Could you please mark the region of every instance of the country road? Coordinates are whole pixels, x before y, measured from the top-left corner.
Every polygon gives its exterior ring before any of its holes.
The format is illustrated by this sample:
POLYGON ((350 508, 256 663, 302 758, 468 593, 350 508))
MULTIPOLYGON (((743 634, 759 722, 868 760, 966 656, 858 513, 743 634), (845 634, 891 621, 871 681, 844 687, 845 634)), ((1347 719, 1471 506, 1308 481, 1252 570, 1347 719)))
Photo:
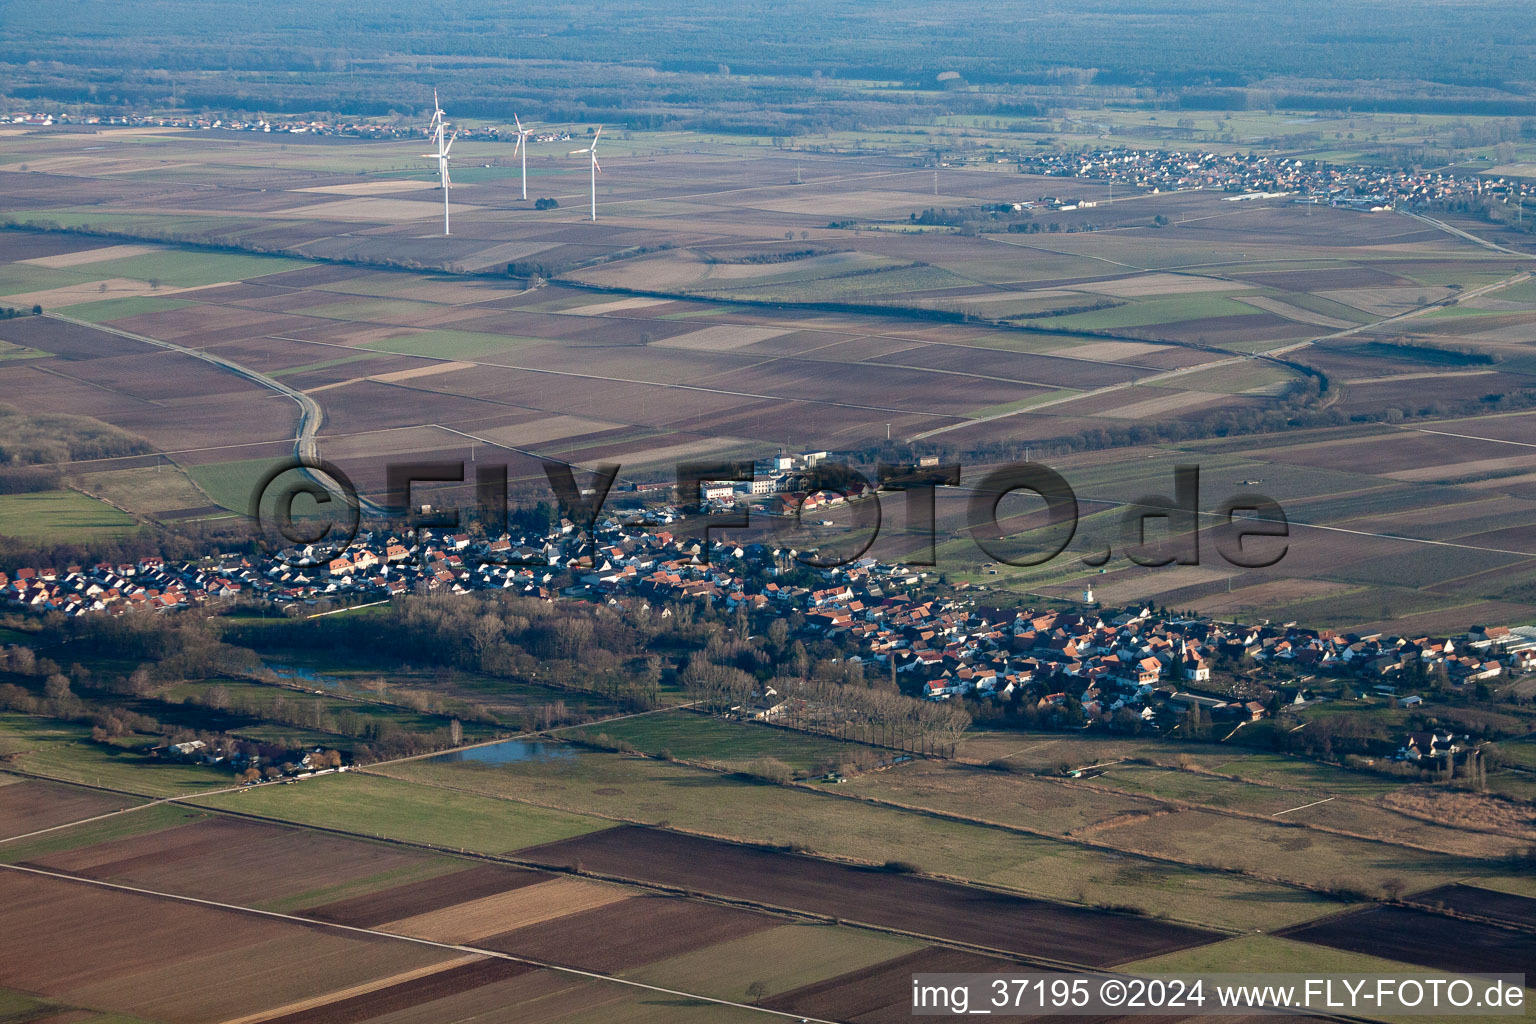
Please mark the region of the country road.
MULTIPOLYGON (((1187 374, 1209 370, 1253 359, 1275 358, 1326 341, 1347 337, 1424 315, 1445 307, 1444 303, 1436 302, 1367 323, 1264 351, 1173 370, 1078 393, 1053 398, 1021 408, 967 420, 915 434, 910 440, 922 440, 952 431, 1027 413, 1033 413, 1052 406, 1146 385, 1160 383, 1187 374)), ((1465 240, 1500 253, 1531 259, 1536 257, 1492 243, 1443 222, 1416 214, 1404 214, 1465 240)), ((1521 271, 1507 278, 1459 293, 1455 299, 1460 302, 1520 283, 1531 277, 1533 271, 1521 271)))
MULTIPOLYGON (((201 360, 291 399, 299 406, 299 418, 295 430, 294 457, 307 464, 318 464, 320 457, 317 434, 325 419, 324 409, 311 396, 280 381, 214 353, 75 318, 59 313, 45 311, 42 316, 104 332, 201 360)), ((379 515, 383 510, 368 499, 359 497, 359 501, 364 511, 379 515)), ((316 480, 322 486, 326 486, 324 481, 316 480)))
POLYGON ((324 413, 319 403, 306 394, 264 374, 202 349, 197 349, 52 312, 43 312, 46 317, 111 334, 199 359, 290 398, 299 405, 300 413, 295 436, 295 455, 300 459, 317 461, 319 457, 317 439, 318 431, 324 420, 324 413))

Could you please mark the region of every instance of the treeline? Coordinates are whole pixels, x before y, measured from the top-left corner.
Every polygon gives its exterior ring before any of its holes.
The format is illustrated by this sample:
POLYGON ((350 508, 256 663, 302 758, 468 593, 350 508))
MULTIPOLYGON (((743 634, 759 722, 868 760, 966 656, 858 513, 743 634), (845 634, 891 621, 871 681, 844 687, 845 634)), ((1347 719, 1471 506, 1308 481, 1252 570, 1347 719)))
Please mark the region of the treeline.
POLYGON ((666 633, 675 642, 691 630, 695 615, 690 605, 667 617, 639 607, 618 609, 575 602, 554 602, 505 593, 484 595, 416 595, 394 601, 383 616, 341 616, 266 624, 261 631, 262 644, 297 650, 357 651, 372 658, 396 658, 401 664, 436 665, 596 694, 641 710, 655 706, 662 677, 662 659, 646 650, 649 642, 666 633))
POLYGON ((19 468, 0 467, 0 494, 12 494, 33 493, 58 489, 64 486, 64 478, 61 472, 51 467, 33 467, 19 468))
POLYGON ((912 752, 952 754, 957 740, 970 724, 972 715, 959 703, 924 701, 905 694, 891 682, 878 678, 865 679, 862 663, 844 658, 812 660, 802 641, 788 641, 787 628, 779 632, 771 626, 768 635, 750 640, 718 640, 690 658, 679 679, 690 697, 716 713, 741 708, 755 714, 769 709, 768 719, 788 727, 912 752), (765 680, 750 668, 771 667, 773 674, 765 680))
POLYGON ((1449 7, 1433 0, 1403 0, 1385 18, 1379 5, 1362 0, 1277 7, 1258 19, 1241 0, 1206 0, 1160 7, 1155 18, 1117 17, 1113 7, 1089 14, 1058 1, 1022 8, 955 0, 938 19, 918 0, 834 7, 808 0, 719 8, 706 19, 680 0, 597 4, 589 0, 557 8, 428 6, 383 0, 362 10, 281 0, 247 8, 174 0, 127 5, 85 0, 70 7, 73 18, 93 31, 60 36, 56 11, 45 4, 12 5, 0 27, 9 94, 104 106, 151 102, 190 107, 387 113, 435 82, 458 100, 460 116, 497 117, 511 105, 543 100, 550 120, 571 120, 570 109, 626 112, 635 118, 701 117, 773 123, 813 117, 849 94, 853 83, 890 83, 875 95, 886 102, 911 104, 911 91, 951 84, 945 103, 966 99, 968 83, 981 83, 1002 95, 991 101, 1025 109, 1066 96, 1125 94, 1254 108, 1281 105, 1338 109, 1508 110, 1529 102, 1528 58, 1536 36, 1521 6, 1478 0, 1449 7))
POLYGON ((1398 337, 1371 342, 1359 348, 1368 349, 1385 349, 1389 354, 1400 355, 1426 362, 1455 365, 1494 365, 1504 361, 1502 353, 1480 350, 1475 348, 1403 337, 1398 337))
POLYGON ((851 250, 832 247, 808 247, 802 249, 787 251, 774 251, 730 256, 711 254, 706 254, 706 263, 736 265, 740 264, 751 265, 776 264, 798 261, 851 250))
MULTIPOLYGON (((364 763, 375 760, 415 755, 454 746, 463 741, 462 723, 456 718, 447 718, 440 727, 433 729, 410 729, 382 714, 370 714, 365 710, 329 711, 321 702, 296 696, 291 699, 280 691, 271 701, 263 701, 251 694, 232 693, 225 687, 217 684, 198 694, 192 702, 220 713, 239 716, 253 723, 266 721, 312 732, 322 732, 359 741, 349 745, 355 760, 364 763)), ((490 719, 489 714, 482 712, 483 718, 490 719)))
POLYGON ((28 415, 9 405, 0 404, 0 467, 26 466, 147 454, 154 450, 147 440, 99 420, 86 416, 59 413, 28 415))
MULTIPOLYGON (((496 725, 496 719, 480 705, 448 701, 433 692, 393 688, 379 679, 373 712, 369 702, 335 712, 307 694, 279 691, 269 700, 231 689, 219 680, 277 683, 255 651, 222 640, 218 623, 200 617, 131 613, 116 617, 90 617, 66 624, 70 650, 94 664, 135 666, 111 671, 75 663, 66 671, 22 645, 0 652, 0 672, 46 680, 40 697, 15 688, 5 693, 11 708, 106 728, 109 739, 130 732, 160 735, 170 743, 179 730, 200 730, 220 735, 235 734, 263 721, 348 738, 354 760, 365 761, 429 752, 462 742, 462 719, 496 725), (436 717, 441 723, 425 729, 399 720, 400 710, 436 717), (214 684, 179 699, 170 693, 182 683, 213 680, 214 684)), ((543 718, 565 713, 562 707, 542 709, 543 718)))

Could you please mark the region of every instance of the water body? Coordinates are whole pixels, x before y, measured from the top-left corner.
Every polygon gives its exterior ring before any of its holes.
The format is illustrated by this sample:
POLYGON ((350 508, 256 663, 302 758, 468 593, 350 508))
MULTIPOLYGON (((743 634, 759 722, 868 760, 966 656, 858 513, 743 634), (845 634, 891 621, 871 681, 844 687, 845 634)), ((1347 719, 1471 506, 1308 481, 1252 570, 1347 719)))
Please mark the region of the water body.
POLYGON ((569 759, 577 757, 577 750, 563 744, 511 739, 468 749, 447 752, 424 759, 430 761, 453 762, 476 762, 494 764, 569 759))
POLYGON ((277 664, 264 663, 264 667, 270 670, 278 678, 286 681, 295 682, 315 688, 321 688, 337 692, 352 692, 352 688, 348 686, 340 679, 320 674, 308 668, 277 664))

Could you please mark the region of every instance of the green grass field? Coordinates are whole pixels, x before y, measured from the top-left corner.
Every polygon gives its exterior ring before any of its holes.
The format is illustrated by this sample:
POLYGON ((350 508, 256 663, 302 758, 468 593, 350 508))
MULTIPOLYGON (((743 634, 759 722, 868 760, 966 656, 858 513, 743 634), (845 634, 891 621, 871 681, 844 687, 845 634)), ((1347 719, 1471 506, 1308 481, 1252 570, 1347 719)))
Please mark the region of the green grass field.
POLYGON ((184 308, 196 304, 191 301, 157 296, 139 296, 82 303, 61 308, 57 311, 95 324, 150 313, 184 308))
POLYGON ((165 461, 159 466, 112 470, 84 475, 80 481, 80 486, 99 496, 137 514, 152 516, 163 512, 206 507, 210 498, 195 487, 185 471, 176 464, 165 461))
MULTIPOLYGON (((73 850, 181 826, 209 817, 209 812, 172 804, 156 804, 107 818, 0 845, 0 861, 12 863, 33 859, 68 850, 73 850)), ((133 798, 124 797, 123 804, 126 808, 136 802, 133 798)))
POLYGON ((136 746, 91 743, 87 726, 17 714, 0 714, 0 754, 15 754, 14 765, 23 771, 50 778, 102 786, 150 796, 165 796, 197 792, 232 784, 232 775, 210 768, 151 759, 142 750, 153 742, 147 737, 135 737, 136 746))
POLYGON ((803 773, 822 765, 836 766, 859 753, 873 752, 873 748, 766 725, 736 722, 681 710, 603 724, 566 733, 573 739, 604 734, 653 755, 666 751, 679 758, 737 768, 761 758, 774 758, 803 773))
POLYGON ((105 274, 98 275, 87 271, 69 268, 53 268, 26 264, 10 263, 0 265, 0 297, 69 286, 102 279, 113 275, 105 274))
POLYGON ((310 262, 294 259, 238 253, 166 250, 89 264, 92 275, 98 277, 126 277, 176 287, 197 287, 252 278, 316 266, 310 262))
POLYGON ((0 1020, 7 1024, 30 1024, 34 1022, 68 1021, 72 1024, 153 1024, 143 1019, 128 1015, 73 1006, 65 1001, 40 998, 18 990, 0 988, 0 1020))
POLYGON ((11 360, 16 360, 45 357, 50 354, 40 350, 0 340, 0 362, 11 360))
MULTIPOLYGON (((1055 318, 1043 326, 1086 330, 1104 330, 1219 317, 1256 315, 1258 311, 1219 292, 1196 292, 1180 295, 1133 300, 1121 306, 1055 318)), ((1298 326, 1298 334, 1305 333, 1305 328, 1298 326)))
POLYGON ((138 528, 133 518, 107 504, 72 490, 58 490, 22 494, 0 495, 0 535, 31 541, 62 543, 122 536, 138 528))
POLYGON ((251 813, 294 822, 483 853, 500 854, 608 828, 608 821, 471 794, 421 786, 371 774, 348 773, 313 778, 294 785, 270 786, 198 800, 200 805, 251 813))
POLYGON ((284 913, 422 881, 464 869, 467 863, 462 859, 447 856, 426 855, 416 863, 275 899, 259 901, 251 905, 258 909, 284 913))
POLYGON ((277 378, 309 371, 324 369, 382 358, 380 355, 370 352, 365 352, 354 355, 342 357, 286 368, 279 370, 269 371, 269 376, 277 378))
POLYGON ((906 860, 931 873, 969 879, 1051 899, 1139 906, 1149 913, 1226 928, 1270 928, 1313 918, 1337 908, 1338 904, 1293 889, 1235 876, 1149 863, 1064 842, 826 796, 804 789, 746 782, 727 775, 668 762, 607 753, 583 753, 578 757, 495 765, 414 761, 384 767, 392 777, 500 796, 578 814, 594 814, 760 843, 790 844, 825 855, 867 863, 906 860))
MULTIPOLYGON (((278 460, 251 459, 219 463, 211 463, 186 467, 186 471, 196 485, 217 504, 236 513, 247 513, 254 489, 261 478, 278 460)), ((295 503, 295 514, 301 509, 302 505, 295 503)))

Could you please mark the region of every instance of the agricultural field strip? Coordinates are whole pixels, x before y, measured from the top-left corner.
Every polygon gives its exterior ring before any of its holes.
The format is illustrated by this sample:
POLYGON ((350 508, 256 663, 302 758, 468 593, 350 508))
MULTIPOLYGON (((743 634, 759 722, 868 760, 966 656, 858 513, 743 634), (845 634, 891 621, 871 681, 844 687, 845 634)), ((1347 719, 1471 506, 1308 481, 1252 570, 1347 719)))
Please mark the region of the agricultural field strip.
POLYGON ((1524 259, 1533 258, 1530 253, 1521 252, 1486 240, 1435 218, 1407 211, 1403 211, 1407 216, 1483 248, 1524 259))
MULTIPOLYGON (((1423 315, 1444 308, 1440 303, 1432 303, 1410 311, 1339 331, 1335 333, 1225 360, 1172 370, 1137 381, 1115 384, 1079 394, 1049 399, 1031 406, 1028 411, 1035 412, 1044 407, 1115 392, 1137 385, 1146 385, 1183 375, 1246 361, 1278 356, 1312 346, 1318 342, 1350 336, 1423 315)), ((1011 410, 989 416, 931 429, 913 436, 911 440, 921 440, 953 430, 1014 416, 1024 410, 1011 410)), ((1522 282, 1531 276, 1531 272, 1523 271, 1508 278, 1460 293, 1459 300, 1472 298, 1522 282)))
MULTIPOLYGON (((1291 528, 1302 527, 1315 530, 1422 545, 1516 556, 1527 558, 1536 558, 1536 552, 1497 548, 1394 534, 1388 534, 1306 522, 1289 518, 1285 521, 1291 528)), ((1079 497, 1079 504, 1094 504, 1115 508, 1145 507, 1134 503, 1110 499, 1079 497)), ((1226 517, 1216 512, 1196 510, 1196 515, 1225 521, 1226 517)), ((1280 522, 1277 520, 1254 520, 1265 522, 1280 522)))
MULTIPOLYGON (((899 176, 922 175, 925 179, 931 172, 924 170, 896 170, 861 174, 851 174, 805 181, 803 185, 787 184, 755 184, 747 186, 701 192, 661 196, 662 201, 669 202, 690 199, 707 198, 746 192, 760 192, 774 190, 803 190, 805 186, 849 182, 858 182, 899 176)), ((602 208, 657 201, 640 197, 600 200, 597 205, 602 208)), ((586 192, 572 193, 571 198, 583 198, 586 192)), ((531 211, 508 210, 512 213, 526 213, 531 211)))
POLYGON ((323 413, 318 403, 307 395, 266 375, 245 367, 226 358, 212 353, 144 336, 50 312, 43 315, 79 326, 112 334, 134 341, 179 353, 211 364, 294 400, 300 406, 300 416, 295 438, 295 452, 302 458, 319 459, 315 438, 323 419, 323 413))
MULTIPOLYGON (((845 328, 827 328, 796 324, 793 330, 798 333, 817 333, 838 336, 839 341, 846 341, 850 333, 858 339, 874 338, 907 344, 914 347, 961 349, 970 352, 986 352, 991 346, 970 345, 951 341, 915 338, 911 336, 845 328)), ((576 313, 560 310, 548 310, 541 315, 553 317, 571 317, 581 320, 621 320, 651 324, 655 318, 612 312, 598 314, 576 313)), ((711 306, 730 306, 729 302, 688 294, 660 292, 637 292, 625 289, 621 294, 698 303, 711 306)), ((809 362, 838 365, 859 366, 864 363, 841 360, 808 359, 805 354, 819 349, 810 349, 791 355, 777 355, 763 361, 809 362)), ((882 366, 967 376, 979 376, 961 371, 894 363, 881 363, 882 366)), ((271 335, 274 340, 352 349, 356 347, 289 336, 271 335)), ((1082 358, 1065 351, 1052 351, 1050 357, 1097 366, 1106 365, 1103 361, 1082 358)), ((761 327, 760 323, 712 317, 711 325, 726 326, 761 327)), ((338 322, 373 323, 405 329, 421 329, 415 326, 368 319, 356 320, 338 317, 338 322)), ((1112 361, 1108 365, 1159 372, 1163 369, 1127 361, 1112 361)), ((472 308, 480 304, 445 303, 411 299, 449 309, 472 308)), ((562 281, 563 286, 611 294, 609 289, 562 281)), ((360 300, 378 298, 364 293, 348 292, 340 288, 327 288, 339 295, 351 295, 360 300)), ((1135 339, 1121 339, 1144 345, 1150 344, 1168 348, 1188 348, 1180 345, 1135 339)), ((211 302, 203 304, 242 309, 247 308, 224 302, 211 302)), ((1017 381, 1042 387, 1057 386, 1033 381, 1017 381)), ((446 358, 423 355, 418 358, 438 360, 446 358)), ((1209 368, 1216 364, 1206 363, 1199 368, 1209 368)), ((1001 353, 1009 353, 1008 349, 996 349, 1001 353)), ((529 293, 525 290, 508 297, 529 293)), ((484 363, 501 367, 508 364, 484 363)), ((528 369, 523 367, 507 366, 516 369, 528 369)))
MULTIPOLYGON (((1285 786, 1270 782, 1207 771, 1187 771, 1191 778, 1215 780, 1308 797, 1324 797, 1272 814, 1248 811, 1187 796, 1165 796, 1142 790, 1121 788, 1110 783, 1102 784, 1044 776, 1033 777, 1031 781, 1061 787, 1067 790, 1078 789, 1117 795, 1138 803, 1179 806, 1259 822, 1323 803, 1340 800, 1415 821, 1438 825, 1443 824, 1433 818, 1319 787, 1285 786)), ((1313 822, 1303 821, 1291 825, 1342 837, 1457 857, 1455 852, 1388 838, 1353 832, 1313 822)), ((934 763, 963 771, 970 770, 993 774, 985 762, 968 758, 933 756, 934 763)), ((708 770, 729 772, 734 769, 699 758, 690 758, 685 763, 708 770)), ((668 711, 679 711, 694 705, 688 704, 604 720, 608 723, 668 711)), ((1507 837, 1511 834, 1498 829, 1461 825, 1463 829, 1507 837)), ((849 794, 810 786, 811 791, 821 795, 860 799, 849 794)), ((560 727, 547 732, 590 728, 587 724, 560 727)), ((1071 839, 1064 834, 1041 833, 1050 837, 1071 839)), ((1163 770, 1176 773, 1182 770, 1168 768, 1163 770)), ((435 784, 424 780, 415 780, 423 784, 435 784)), ((815 733, 798 734, 815 737, 815 733)), ((748 725, 748 729, 764 727, 748 725)))
MULTIPOLYGON (((267 447, 287 443, 284 441, 269 440, 209 446, 161 450, 147 454, 112 456, 93 459, 69 460, 42 464, 59 467, 71 467, 95 465, 123 461, 156 459, 160 456, 168 457, 249 448, 267 447)), ((364 438, 374 435, 415 429, 411 427, 378 427, 366 430, 338 433, 326 433, 322 436, 329 440, 364 438)), ((153 463, 149 463, 142 468, 153 468, 153 463)), ((442 426, 438 424, 423 424, 423 426, 442 426)))
MULTIPOLYGON (((1039 839, 1086 850, 1176 867, 1197 872, 1233 874, 1303 892, 1320 891, 1316 887, 1283 878, 1256 875, 1241 869, 1214 869, 1198 862, 1167 855, 1133 850, 1077 835, 1069 835, 880 797, 836 792, 801 783, 788 783, 785 787, 834 800, 844 800, 863 805, 1039 839)), ((651 827, 651 822, 593 810, 571 812, 569 808, 528 799, 486 793, 413 776, 394 776, 378 772, 383 777, 453 792, 483 796, 552 811, 564 811, 628 826, 651 827)), ((931 878, 1006 895, 1022 894, 1053 903, 1063 903, 1059 898, 1035 893, 1028 889, 1003 887, 963 877, 934 874, 931 878)), ((722 775, 732 775, 731 769, 686 761, 686 767, 722 775)), ((820 854, 816 858, 844 866, 870 866, 865 862, 820 854)), ((669 826, 673 832, 694 838, 717 839, 712 835, 669 826)), ((1201 806, 1199 810, 1241 818, 1251 817, 1222 808, 1201 806)), ((644 881, 618 874, 610 879, 644 887, 644 881)), ((1388 840, 1361 838, 1365 841, 1409 849, 1418 849, 1388 840)), ((792 908, 759 903, 762 909, 799 912, 792 908)), ((1210 929, 1222 926, 1203 921, 1180 922, 1210 929)), ((932 941, 947 941, 914 930, 913 935, 932 941)), ((1160 799, 1127 792, 1127 796, 1154 802, 1160 799)), ((534 867, 542 865, 509 859, 509 863, 534 867)), ((1265 821, 1264 816, 1252 816, 1252 820, 1265 821)), ((757 847, 755 842, 743 841, 746 846, 757 847)), ((364 769, 361 774, 375 774, 364 769)))
MULTIPOLYGON (((846 340, 850 334, 857 339, 878 339, 907 344, 914 347, 936 347, 960 349, 970 352, 996 351, 1008 354, 1011 350, 903 335, 846 328, 825 328, 796 323, 793 327, 795 333, 836 335, 846 340)), ((718 306, 729 306, 733 303, 699 296, 661 292, 637 292, 626 289, 622 294, 639 295, 718 306)), ((1125 341, 1142 345, 1154 345, 1160 348, 1186 348, 1190 347, 1172 343, 1093 335, 1092 340, 1125 341)), ((1050 351, 1051 358, 1070 360, 1096 366, 1105 365, 1102 361, 1082 358, 1063 351, 1050 351)), ((615 313, 603 313, 601 319, 627 320, 645 323, 654 322, 653 318, 615 313)), ((711 325, 757 327, 763 325, 751 321, 737 322, 722 318, 710 318, 711 325)), ((1158 371, 1162 368, 1130 362, 1112 362, 1108 365, 1158 371)), ((607 294, 610 290, 571 282, 561 282, 566 286, 592 290, 607 294)), ((564 311, 547 311, 546 316, 575 316, 590 319, 595 317, 588 314, 575 314, 564 311)), ((802 360, 810 362, 826 362, 850 365, 861 365, 839 360, 802 360)), ((774 357, 788 360, 803 359, 804 351, 793 356, 774 357)), ((929 367, 906 367, 929 371, 929 367)), ((813 352, 821 349, 809 349, 804 352, 813 352)), ((879 364, 897 366, 902 364, 879 364)))
POLYGON ((1451 437, 1460 439, 1480 441, 1531 448, 1536 448, 1536 443, 1530 443, 1506 439, 1492 438, 1442 431, 1419 427, 1404 426, 1397 424, 1399 429, 1422 433, 1451 437))
MULTIPOLYGON (((1292 343, 1268 350, 1264 354, 1274 356, 1299 350, 1323 341, 1335 340, 1363 333, 1372 333, 1380 328, 1427 315, 1448 308, 1441 302, 1432 302, 1413 309, 1319 337, 1292 343)), ((1506 278, 1458 293, 1457 298, 1458 303, 1521 283, 1531 277, 1532 271, 1521 271, 1506 278)))
POLYGON ((1026 409, 1014 409, 935 428, 913 435, 912 441, 924 440, 957 429, 974 427, 978 425, 1012 417, 1026 411, 1032 414, 1047 407, 1099 396, 1138 386, 1147 386, 1192 373, 1205 371, 1257 359, 1259 356, 1241 355, 1226 359, 1166 371, 1135 380, 1118 383, 1083 392, 1079 392, 1047 399, 1031 405, 1026 409))
MULTIPOLYGON (((399 837, 382 837, 333 825, 321 825, 242 811, 224 809, 189 802, 188 806, 238 818, 389 844, 470 858, 493 864, 504 864, 527 870, 546 871, 548 864, 521 859, 513 854, 472 852, 399 837)), ((962 940, 894 926, 863 923, 844 920, 843 924, 883 933, 908 936, 939 945, 1006 956, 1047 969, 1080 969, 1083 964, 1012 950, 1004 950, 962 940)), ((705 895, 710 902, 801 919, 821 920, 824 916, 817 912, 738 896, 705 895)), ((639 879, 623 874, 589 870, 584 873, 586 877, 648 893, 679 894, 676 886, 639 879)), ((960 878, 932 877, 933 881, 1006 897, 1023 897, 1075 909, 1083 909, 1049 896, 1039 896, 960 878)), ((383 777, 422 786, 544 808, 543 804, 475 791, 415 778, 405 779, 380 774, 383 777)), ((689 839, 743 846, 754 852, 763 852, 763 847, 751 842, 741 843, 707 834, 673 829, 677 835, 689 839)), ((581 816, 618 825, 650 828, 646 823, 595 811, 582 811, 581 816)), ((862 862, 833 857, 815 857, 819 861, 840 868, 867 866, 862 862)), ((1223 930, 1220 925, 1191 921, 1176 921, 1182 924, 1219 935, 1223 930)), ((921 809, 892 806, 893 809, 940 818, 947 817, 921 809)), ((1111 849, 1114 854, 1155 861, 1159 858, 1111 849)), ((1009 832, 1010 826, 983 826, 1009 832)))
POLYGON ((301 1012, 322 1009, 360 996, 374 993, 434 975, 456 970, 474 963, 482 962, 483 958, 472 953, 457 958, 432 964, 394 975, 375 979, 287 1004, 231 1019, 222 1020, 219 1024, 261 1024, 266 1021, 279 1020, 301 1012))
MULTIPOLYGON (((738 391, 713 387, 618 377, 528 366, 485 360, 450 360, 446 357, 428 356, 416 356, 424 359, 471 362, 475 365, 509 369, 523 372, 596 381, 604 383, 617 383, 664 388, 760 401, 795 402, 861 411, 897 415, 912 415, 915 410, 892 408, 811 398, 798 398, 738 391)), ((357 347, 338 343, 307 339, 287 338, 282 340, 298 341, 308 344, 357 352, 357 347)), ((426 388, 413 388, 425 393, 441 395, 449 393, 426 388)), ((403 381, 386 385, 393 387, 408 387, 403 381)))
MULTIPOLYGON (((81 877, 34 867, 11 864, 0 864, 3 869, 144 896, 194 904, 212 908, 285 921, 291 923, 418 944, 452 952, 513 961, 534 967, 651 992, 764 1013, 771 1016, 797 1020, 805 1019, 800 1015, 664 987, 565 966, 494 950, 397 934, 370 928, 320 921, 282 912, 256 909, 239 905, 81 877)), ((838 1024, 838 1022, 812 1019, 818 1024, 838 1024)))
MULTIPOLYGON (((24 833, 8 836, 0 837, 0 844, 24 840, 49 833, 107 819, 173 801, 174 798, 161 798, 133 806, 24 833)), ((26 776, 30 778, 45 778, 41 776, 26 776)))

